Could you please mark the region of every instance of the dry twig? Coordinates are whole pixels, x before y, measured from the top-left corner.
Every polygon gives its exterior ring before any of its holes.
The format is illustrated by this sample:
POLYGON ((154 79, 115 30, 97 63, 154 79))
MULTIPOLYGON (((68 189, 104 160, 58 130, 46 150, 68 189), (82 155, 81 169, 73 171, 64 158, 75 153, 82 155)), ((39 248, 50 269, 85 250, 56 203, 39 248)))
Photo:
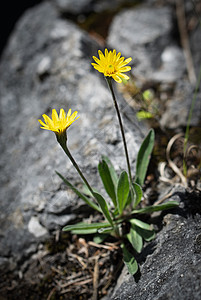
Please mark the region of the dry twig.
POLYGON ((184 133, 180 133, 176 135, 171 138, 167 146, 166 150, 166 154, 167 160, 169 165, 176 174, 180 177, 181 181, 185 188, 187 187, 187 181, 185 177, 176 165, 171 159, 170 157, 170 153, 172 146, 176 140, 182 136, 183 134, 184 133))
POLYGON ((96 257, 95 262, 93 277, 93 291, 92 300, 97 300, 98 298, 98 289, 99 273, 99 268, 98 257, 97 259, 96 257))
POLYGON ((180 34, 181 42, 183 49, 186 62, 187 69, 189 80, 193 85, 195 85, 197 80, 196 79, 195 71, 192 58, 188 35, 186 23, 185 10, 184 1, 182 0, 175 0, 176 2, 176 11, 178 23, 179 30, 180 34))

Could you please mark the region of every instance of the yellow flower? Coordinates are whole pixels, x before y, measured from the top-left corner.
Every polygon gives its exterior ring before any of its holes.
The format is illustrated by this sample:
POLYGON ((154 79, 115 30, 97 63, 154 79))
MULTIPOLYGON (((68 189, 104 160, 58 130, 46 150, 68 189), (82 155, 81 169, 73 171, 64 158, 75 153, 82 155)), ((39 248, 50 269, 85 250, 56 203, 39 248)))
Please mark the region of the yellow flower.
POLYGON ((99 56, 99 59, 94 56, 93 57, 93 58, 96 63, 92 63, 93 67, 97 70, 102 73, 107 77, 108 76, 113 78, 116 82, 120 83, 122 82, 122 78, 127 80, 130 78, 126 75, 122 73, 132 70, 130 66, 126 66, 132 59, 131 57, 126 59, 123 58, 125 57, 121 57, 121 53, 116 54, 116 50, 114 49, 113 51, 109 51, 105 48, 105 56, 100 49, 98 52, 99 56))
POLYGON ((64 133, 67 129, 73 122, 79 118, 78 116, 76 119, 77 113, 77 111, 75 111, 71 116, 71 110, 70 108, 66 116, 64 109, 60 109, 60 112, 59 117, 55 109, 53 109, 52 112, 52 119, 45 114, 42 115, 44 119, 44 123, 40 120, 38 120, 42 126, 40 127, 43 129, 49 130, 55 132, 57 135, 60 134, 64 133))

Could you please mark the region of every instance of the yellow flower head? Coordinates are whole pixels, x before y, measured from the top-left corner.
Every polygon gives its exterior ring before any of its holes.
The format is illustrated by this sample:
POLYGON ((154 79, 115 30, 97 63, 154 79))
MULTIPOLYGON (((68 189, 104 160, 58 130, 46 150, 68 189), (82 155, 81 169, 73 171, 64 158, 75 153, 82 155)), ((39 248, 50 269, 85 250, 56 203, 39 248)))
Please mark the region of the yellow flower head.
POLYGON ((113 78, 116 82, 120 83, 122 82, 122 78, 127 80, 130 78, 126 75, 122 73, 132 70, 130 66, 126 66, 132 59, 131 57, 126 59, 123 58, 125 57, 121 57, 121 53, 116 54, 116 50, 114 49, 113 51, 109 51, 105 48, 105 56, 100 49, 98 52, 99 56, 99 59, 94 56, 93 57, 93 58, 96 63, 92 63, 93 67, 97 70, 102 73, 107 77, 108 76, 113 78))
POLYGON ((73 122, 79 118, 78 116, 76 119, 77 114, 77 111, 75 111, 71 116, 71 108, 66 115, 64 109, 60 109, 59 117, 56 110, 54 108, 52 111, 52 119, 50 118, 45 114, 42 115, 44 119, 44 123, 40 120, 38 120, 42 126, 40 127, 43 129, 49 130, 55 132, 57 135, 60 134, 64 133, 67 129, 73 122))

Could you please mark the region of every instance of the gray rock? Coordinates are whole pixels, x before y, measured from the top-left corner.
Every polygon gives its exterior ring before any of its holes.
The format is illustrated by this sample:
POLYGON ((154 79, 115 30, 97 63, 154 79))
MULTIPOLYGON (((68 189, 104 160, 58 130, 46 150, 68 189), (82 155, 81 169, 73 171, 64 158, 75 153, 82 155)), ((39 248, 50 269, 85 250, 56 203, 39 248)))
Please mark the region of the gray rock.
MULTIPOLYGON (((191 53, 193 58, 193 62, 197 79, 199 76, 200 67, 201 57, 201 51, 200 53, 201 45, 201 29, 200 24, 198 18, 197 20, 197 25, 195 29, 193 30, 192 31, 189 36, 190 45, 191 53)), ((195 15, 195 8, 194 3, 190 2, 191 6, 191 15, 195 15)))
POLYGON ((34 216, 32 216, 28 224, 28 228, 29 232, 33 234, 36 238, 40 237, 44 235, 47 235, 48 231, 47 233, 46 227, 45 229, 39 222, 38 218, 34 216))
POLYGON ((159 68, 155 71, 153 73, 150 79, 151 79, 158 82, 172 83, 176 82, 183 77, 184 73, 186 69, 185 61, 184 57, 183 52, 178 46, 174 45, 170 46, 166 46, 164 50, 161 55, 161 64, 159 68))
POLYGON ((114 18, 109 31, 109 35, 107 41, 109 47, 114 48, 123 53, 127 57, 132 57, 135 67, 133 71, 136 76, 152 78, 152 73, 161 66, 161 56, 166 46, 172 45, 173 41, 171 34, 173 27, 172 16, 172 12, 170 8, 166 7, 154 8, 141 6, 133 9, 126 10, 120 13, 114 18))
POLYGON ((65 13, 77 14, 81 13, 85 13, 90 11, 91 3, 93 1, 89 0, 54 0, 53 3, 55 3, 60 12, 65 13))
POLYGON ((188 81, 183 80, 178 82, 177 86, 176 86, 174 94, 172 98, 166 105, 166 109, 164 113, 161 118, 160 122, 161 126, 167 128, 172 129, 176 129, 187 126, 187 122, 190 109, 193 99, 195 96, 196 100, 190 124, 192 126, 198 126, 200 125, 201 115, 201 94, 199 91, 196 96, 194 95, 194 90, 193 88, 188 81))
POLYGON ((75 220, 77 216, 75 214, 71 214, 73 213, 63 215, 47 214, 43 213, 40 218, 40 222, 49 230, 53 230, 60 229, 70 222, 70 221, 75 220))
POLYGON ((188 217, 183 213, 167 214, 164 218, 165 227, 158 233, 156 240, 147 246, 144 250, 144 258, 145 262, 140 266, 140 273, 134 278, 127 273, 125 268, 119 280, 116 291, 110 298, 116 300, 134 299, 148 300, 171 299, 175 300, 200 299, 201 295, 201 284, 200 280, 201 272, 201 250, 200 246, 201 228, 201 221, 200 217, 201 209, 199 198, 192 195, 187 197, 192 198, 188 201, 184 194, 180 194, 180 198, 188 217))
POLYGON ((10 258, 0 257, 0 270, 1 274, 4 274, 4 272, 10 271, 12 272, 16 267, 16 263, 12 260, 14 259, 10 258))
POLYGON ((46 74, 47 76, 50 70, 51 62, 51 61, 50 57, 46 56, 47 57, 43 57, 41 61, 40 61, 38 66, 37 71, 39 78, 41 78, 42 79, 46 74))
MULTIPOLYGON (((126 169, 126 162, 124 158, 124 152, 117 128, 116 117, 111 97, 105 81, 91 66, 92 55, 96 55, 98 47, 87 35, 71 22, 60 19, 54 6, 50 2, 45 2, 40 5, 28 10, 16 26, 1 59, 0 68, 1 133, 0 137, 1 165, 3 172, 1 177, 0 204, 1 214, 0 218, 1 232, 0 255, 19 259, 26 255, 26 249, 32 249, 34 245, 48 237, 46 234, 38 236, 38 232, 33 225, 36 224, 44 227, 41 233, 63 226, 76 217, 75 210, 79 211, 79 207, 83 207, 83 201, 79 199, 69 190, 64 194, 61 179, 55 174, 55 170, 59 171, 73 183, 80 184, 81 180, 67 157, 57 143, 54 133, 40 129, 38 121, 43 113, 50 114, 52 108, 59 110, 60 108, 78 110, 80 117, 68 131, 68 144, 71 152, 91 184, 96 188, 103 187, 97 179, 97 165, 102 154, 109 156, 114 163, 117 170, 126 169), (35 221, 30 223, 34 215, 35 221), (105 124, 106 119, 111 121, 105 124)), ((125 125, 133 171, 138 149, 144 135, 143 128, 140 129, 132 111, 132 119, 124 118, 125 125)), ((125 115, 129 115, 130 109, 120 96, 119 101, 125 115)))
POLYGON ((91 0, 52 0, 52 1, 56 6, 60 13, 64 14, 67 13, 71 14, 76 15, 94 12, 99 13, 97 12, 102 12, 108 10, 113 10, 120 6, 122 4, 126 2, 131 2, 132 4, 132 0, 128 1, 122 0, 109 0, 111 1, 103 0, 95 0, 97 1, 91 0))

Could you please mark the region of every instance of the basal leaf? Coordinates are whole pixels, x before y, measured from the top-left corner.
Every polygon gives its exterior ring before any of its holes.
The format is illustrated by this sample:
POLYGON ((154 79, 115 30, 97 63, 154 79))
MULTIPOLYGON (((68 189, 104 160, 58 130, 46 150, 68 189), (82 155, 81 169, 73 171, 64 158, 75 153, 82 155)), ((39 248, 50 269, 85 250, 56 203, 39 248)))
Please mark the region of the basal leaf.
POLYGON ((76 230, 71 230, 71 233, 74 234, 80 235, 93 234, 97 233, 97 229, 74 229, 76 230))
POLYGON ((123 258, 124 262, 127 267, 130 274, 133 275, 137 272, 138 268, 138 265, 136 260, 134 256, 129 252, 124 244, 121 245, 121 246, 123 253, 123 258))
POLYGON ((125 171, 123 171, 120 176, 118 183, 117 189, 117 193, 118 209, 120 214, 122 214, 122 213, 127 201, 129 193, 129 188, 130 190, 128 175, 125 171))
POLYGON ((143 241, 142 237, 135 229, 135 225, 132 225, 130 229, 130 231, 128 235, 127 233, 127 237, 129 241, 132 245, 135 250, 139 253, 141 252, 143 245, 143 241))
POLYGON ((133 224, 139 227, 144 229, 151 230, 151 229, 150 225, 140 220, 134 218, 128 221, 131 223, 132 226, 133 224))
POLYGON ((106 191, 112 200, 115 208, 116 207, 117 207, 116 195, 115 188, 111 175, 109 168, 105 160, 103 160, 99 163, 98 168, 98 170, 102 181, 106 191))
POLYGON ((76 188, 66 179, 59 173, 56 170, 56 174, 62 179, 64 183, 76 193, 83 201, 94 209, 100 212, 101 212, 101 209, 92 201, 76 188))
POLYGON ((139 235, 143 237, 142 238, 146 241, 150 241, 155 238, 155 231, 153 229, 149 230, 141 228, 136 226, 136 233, 137 231, 139 235))
POLYGON ((153 148, 154 144, 154 140, 155 136, 154 131, 155 130, 151 129, 146 137, 143 142, 138 153, 137 159, 136 170, 136 183, 137 183, 142 186, 144 183, 145 178, 148 166, 153 148))
POLYGON ((171 201, 164 203, 164 204, 152 206, 147 206, 147 207, 136 210, 134 210, 133 209, 132 214, 140 214, 151 213, 157 211, 161 211, 166 210, 180 206, 178 205, 180 204, 176 201, 171 201))
POLYGON ((113 227, 113 222, 111 217, 110 214, 107 204, 105 200, 102 195, 101 195, 98 193, 94 192, 93 194, 97 201, 100 206, 101 209, 103 214, 104 214, 105 217, 109 222, 113 227))
MULTIPOLYGON (((81 189, 82 194, 86 195, 92 198, 93 198, 93 195, 85 183, 83 183, 82 190, 81 189)), ((93 189, 93 190, 93 191, 97 192, 99 191, 94 188, 93 189)))
POLYGON ((134 200, 135 193, 134 190, 130 189, 126 203, 126 205, 130 205, 134 200))
POLYGON ((136 219, 132 219, 130 220, 131 226, 131 228, 134 228, 137 233, 145 240, 148 241, 152 240, 155 236, 155 232, 152 227, 152 226, 146 223, 141 221, 141 220, 136 219))
POLYGON ((107 227, 109 228, 102 228, 98 229, 98 231, 97 232, 101 234, 110 234, 112 232, 113 228, 111 227, 107 227))
POLYGON ((108 234, 97 234, 93 237, 93 241, 98 244, 102 243, 108 236, 108 234))
POLYGON ((110 160, 107 156, 102 156, 102 158, 107 164, 111 175, 112 181, 113 179, 113 183, 115 187, 116 188, 117 188, 118 180, 118 176, 111 161, 110 160))
POLYGON ((64 231, 81 230, 86 230, 95 229, 96 231, 101 228, 106 228, 111 226, 110 223, 106 222, 100 223, 101 222, 97 223, 92 223, 88 224, 83 222, 78 222, 80 223, 65 226, 62 230, 64 231))
POLYGON ((136 183, 133 183, 133 187, 135 192, 135 196, 134 207, 136 207, 140 202, 142 198, 143 194, 142 189, 140 185, 136 183))

